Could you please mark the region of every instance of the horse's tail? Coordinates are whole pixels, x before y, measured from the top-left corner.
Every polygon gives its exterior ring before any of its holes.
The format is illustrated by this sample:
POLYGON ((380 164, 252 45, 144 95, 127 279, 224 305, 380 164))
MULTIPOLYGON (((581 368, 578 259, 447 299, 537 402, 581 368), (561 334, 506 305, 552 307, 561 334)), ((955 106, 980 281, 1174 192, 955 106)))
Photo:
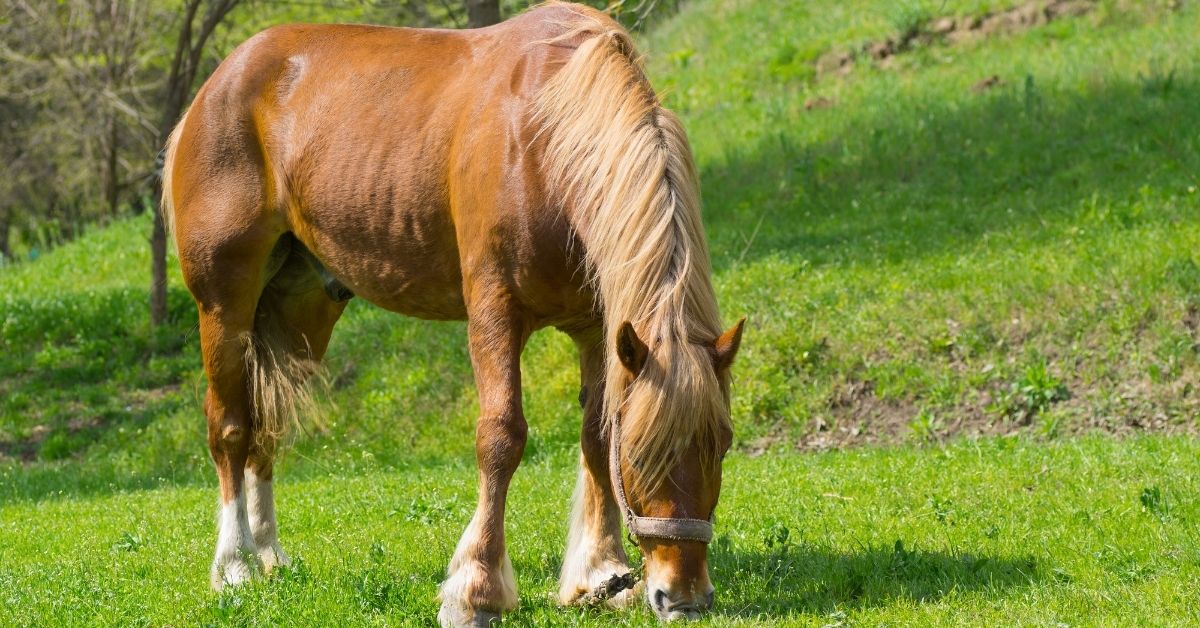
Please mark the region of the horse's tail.
POLYGON ((173 193, 173 174, 175 158, 180 136, 187 120, 188 110, 183 115, 169 136, 164 151, 164 158, 161 167, 161 181, 162 185, 159 209, 161 217, 169 239, 173 239, 175 224, 173 193))
MULTIPOLYGON (((565 64, 541 87, 532 109, 537 141, 544 143, 543 167, 549 191, 561 202, 583 245, 588 274, 602 302, 607 347, 615 347, 620 326, 628 320, 651 341, 653 351, 663 352, 671 372, 661 375, 676 382, 698 382, 712 378, 711 359, 701 355, 690 342, 695 337, 717 338, 722 328, 712 283, 708 249, 701 220, 698 176, 684 128, 676 116, 662 106, 644 74, 641 58, 628 33, 604 14, 579 7, 561 35, 546 43, 577 46, 565 64)), ((626 454, 643 460, 650 483, 662 478, 673 460, 678 435, 696 430, 683 402, 667 396, 655 401, 662 406, 653 424, 625 424, 626 454)), ((605 415, 611 417, 621 403, 621 386, 609 385, 604 399, 605 415)), ((615 382, 624 375, 615 351, 608 351, 606 381, 615 382)))
POLYGON ((327 386, 320 363, 312 356, 310 347, 304 338, 288 330, 281 301, 269 285, 258 304, 253 331, 243 335, 245 369, 253 408, 255 440, 262 446, 269 447, 288 434, 292 427, 302 430, 307 425, 323 429, 314 388, 327 386))

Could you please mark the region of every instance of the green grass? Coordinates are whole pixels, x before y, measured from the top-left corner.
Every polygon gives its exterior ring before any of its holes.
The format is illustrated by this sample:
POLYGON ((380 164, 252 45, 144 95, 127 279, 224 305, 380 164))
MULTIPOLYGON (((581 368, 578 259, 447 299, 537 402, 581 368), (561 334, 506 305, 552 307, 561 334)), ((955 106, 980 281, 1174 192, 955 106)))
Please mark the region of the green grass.
MULTIPOLYGON (((735 374, 736 449, 730 458, 712 557, 718 596, 715 623, 852 624, 1187 624, 1200 620, 1196 433, 1200 392, 1200 7, 1102 1, 1094 12, 1011 36, 915 49, 886 71, 861 60, 847 77, 817 77, 812 64, 822 54, 891 35, 917 16, 963 14, 1012 6, 1015 2, 748 2, 695 0, 642 38, 652 78, 688 126, 702 174, 706 218, 723 313, 751 317, 735 374), (971 87, 992 74, 1004 83, 981 93, 971 87), (865 443, 870 446, 826 453, 811 449, 865 443), (806 109, 818 97, 833 106, 806 109)), ((281 462, 279 494, 284 546, 302 562, 281 578, 218 596, 207 590, 216 491, 199 404, 203 390, 193 305, 175 272, 168 329, 152 331, 146 319, 149 220, 143 216, 115 222, 26 264, 0 269, 0 623, 429 623, 436 585, 473 504, 473 422, 477 409, 462 325, 405 320, 355 300, 333 336, 326 430, 300 439, 281 462)), ((557 609, 548 601, 560 558, 579 428, 575 355, 564 336, 536 333, 523 359, 530 440, 515 486, 508 531, 523 598, 517 624, 647 624, 650 614, 557 609)))
POLYGON ((855 41, 886 28, 880 10, 863 10, 865 3, 793 7, 786 3, 704 3, 695 5, 648 41, 670 103, 684 113, 702 164, 708 227, 720 275, 724 310, 752 317, 737 403, 751 430, 792 434, 818 417, 829 423, 854 419, 830 411, 828 401, 854 382, 868 381, 894 412, 914 416, 921 410, 990 418, 987 408, 1033 364, 1043 363, 1067 385, 1073 399, 1060 408, 1065 428, 1101 426, 1119 430, 1127 417, 1162 415, 1167 423, 1195 425, 1196 331, 1184 322, 1200 301, 1200 120, 1195 7, 1174 14, 1155 7, 1120 12, 1105 2, 1093 15, 1006 37, 952 47, 934 46, 901 56, 898 70, 884 71, 861 64, 848 78, 772 78, 772 58, 826 32, 855 41), (982 94, 970 89, 979 79, 996 74, 1007 83, 982 94), (805 110, 804 102, 818 96, 835 102, 832 108, 805 110), (679 50, 707 51, 678 64, 679 50))
MULTIPOLYGON (((711 556, 720 602, 712 619, 715 624, 825 624, 845 621, 863 624, 1085 624, 1186 623, 1200 619, 1200 560, 1197 535, 1200 446, 1193 441, 1148 437, 1120 442, 1098 437, 1035 446, 1016 439, 958 443, 944 448, 870 449, 797 456, 732 457, 711 556)), ((55 497, 0 507, 0 545, 10 558, 0 569, 0 624, 73 623, 108 624, 427 624, 437 610, 433 593, 474 502, 474 470, 464 465, 435 465, 404 471, 368 466, 283 485, 279 495, 282 535, 300 563, 276 579, 216 596, 207 590, 214 498, 212 489, 168 487, 100 495, 55 497)), ((575 456, 565 451, 525 465, 514 481, 507 534, 524 602, 511 618, 517 625, 647 623, 653 619, 645 607, 624 613, 556 608, 547 597, 556 584, 575 456)))

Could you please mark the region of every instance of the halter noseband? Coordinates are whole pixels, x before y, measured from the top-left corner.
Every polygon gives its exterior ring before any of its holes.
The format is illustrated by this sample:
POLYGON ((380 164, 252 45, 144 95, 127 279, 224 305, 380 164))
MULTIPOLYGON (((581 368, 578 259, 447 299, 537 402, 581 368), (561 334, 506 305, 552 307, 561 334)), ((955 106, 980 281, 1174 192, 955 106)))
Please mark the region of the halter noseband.
POLYGON ((681 541, 694 541, 708 544, 713 536, 713 528, 711 520, 704 520, 688 518, 662 518, 637 516, 627 503, 620 467, 620 430, 618 412, 612 415, 612 428, 610 436, 610 446, 609 465, 610 479, 618 506, 622 512, 629 533, 635 537, 657 538, 681 541))

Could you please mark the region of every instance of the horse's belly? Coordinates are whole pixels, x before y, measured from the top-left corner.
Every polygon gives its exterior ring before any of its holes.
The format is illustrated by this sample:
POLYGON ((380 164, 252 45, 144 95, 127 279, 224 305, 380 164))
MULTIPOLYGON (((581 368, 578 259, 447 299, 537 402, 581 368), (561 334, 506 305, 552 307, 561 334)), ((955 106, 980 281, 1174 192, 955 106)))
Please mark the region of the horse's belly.
POLYGON ((460 320, 466 318, 461 277, 457 270, 446 267, 430 268, 421 263, 420 256, 405 256, 405 260, 399 260, 378 274, 351 274, 347 284, 355 294, 385 309, 410 316, 433 320, 460 320))
POLYGON ((453 228, 445 213, 436 211, 396 213, 364 211, 340 211, 331 218, 327 216, 317 220, 321 227, 299 237, 308 244, 331 273, 357 296, 386 309, 407 315, 434 320, 455 320, 465 318, 461 271, 453 228))

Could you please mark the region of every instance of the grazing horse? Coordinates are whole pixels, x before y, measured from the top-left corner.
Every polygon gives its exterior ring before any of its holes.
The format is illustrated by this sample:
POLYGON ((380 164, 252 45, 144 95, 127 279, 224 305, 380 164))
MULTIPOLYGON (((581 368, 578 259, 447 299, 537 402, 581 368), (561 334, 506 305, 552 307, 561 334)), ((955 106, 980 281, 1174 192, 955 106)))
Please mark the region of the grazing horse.
POLYGON ((439 593, 443 625, 486 624, 517 605, 516 585, 506 548, 503 522, 507 490, 527 442, 518 358, 532 331, 551 326, 568 334, 578 347, 581 368, 582 454, 559 590, 562 604, 635 600, 621 534, 622 519, 645 555, 645 598, 660 618, 695 617, 713 601, 706 553, 721 480, 721 461, 732 440, 728 373, 740 342, 742 322, 722 332, 701 220, 697 175, 683 126, 655 97, 629 35, 607 16, 584 6, 555 3, 538 7, 493 28, 457 31, 342 25, 292 25, 270 28, 239 46, 209 78, 169 140, 164 176, 163 211, 177 246, 183 277, 197 304, 203 363, 209 384, 204 401, 210 451, 220 482, 219 531, 210 582, 216 588, 240 583, 289 560, 278 541, 272 491, 275 442, 310 399, 303 384, 325 353, 335 323, 352 295, 402 314, 437 320, 465 320, 480 406, 476 437, 479 489, 477 507, 453 555, 439 593))

